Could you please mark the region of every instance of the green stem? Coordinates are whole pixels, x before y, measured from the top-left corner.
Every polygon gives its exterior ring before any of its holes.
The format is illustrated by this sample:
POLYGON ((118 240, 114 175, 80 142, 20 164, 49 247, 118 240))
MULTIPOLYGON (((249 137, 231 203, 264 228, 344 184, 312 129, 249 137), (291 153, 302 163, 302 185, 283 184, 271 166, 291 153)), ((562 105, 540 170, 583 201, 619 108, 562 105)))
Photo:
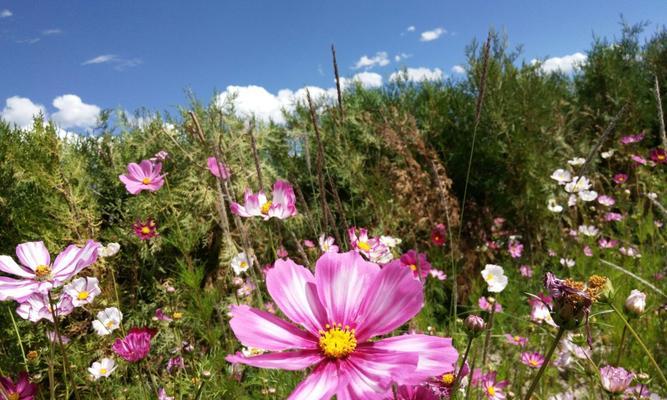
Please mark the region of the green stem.
POLYGON ((461 380, 462 376, 461 372, 462 372, 465 366, 474 337, 470 335, 469 334, 468 341, 464 355, 461 362, 461 366, 460 367, 456 373, 454 384, 452 386, 452 393, 455 393, 461 380))
POLYGON ((492 333, 494 317, 496 308, 496 304, 497 300, 495 300, 490 304, 491 310, 488 323, 483 349, 482 358, 482 365, 485 366, 486 364, 487 353, 490 342, 491 334, 492 333))
POLYGON ((49 345, 50 353, 48 365, 49 388, 50 394, 50 400, 56 400, 55 389, 55 385, 54 362, 55 357, 54 350, 54 343, 49 339, 49 345))
POLYGON ((20 348, 24 363, 25 371, 29 373, 28 367, 28 363, 25 352, 24 347, 22 343, 22 339, 17 325, 11 309, 7 305, 7 309, 11 318, 12 322, 17 338, 18 343, 20 348))
POLYGON ((80 400, 80 398, 77 387, 74 377, 71 373, 69 369, 69 362, 62 339, 60 332, 58 316, 56 315, 56 311, 57 305, 54 301, 51 295, 51 291, 47 294, 50 304, 51 312, 53 319, 54 328, 57 339, 62 354, 63 362, 63 366, 65 375, 66 391, 68 396, 70 391, 67 389, 67 376, 71 382, 76 400, 80 400))
POLYGON ((565 328, 560 327, 552 343, 551 347, 546 355, 543 363, 540 369, 537 374, 533 380, 529 389, 523 400, 530 400, 532 395, 536 388, 544 371, 548 365, 553 354, 565 331, 565 328))
POLYGON ((627 328, 635 338, 642 348, 648 357, 655 368, 661 379, 667 388, 667 379, 649 350, 646 346, 641 338, 634 329, 629 323, 622 313, 612 304, 610 304, 611 307, 621 319, 624 323, 627 328))
POLYGON ((618 349, 618 352, 616 360, 616 366, 620 366, 620 363, 623 352, 623 349, 625 342, 627 331, 627 325, 624 325, 624 326, 618 349))

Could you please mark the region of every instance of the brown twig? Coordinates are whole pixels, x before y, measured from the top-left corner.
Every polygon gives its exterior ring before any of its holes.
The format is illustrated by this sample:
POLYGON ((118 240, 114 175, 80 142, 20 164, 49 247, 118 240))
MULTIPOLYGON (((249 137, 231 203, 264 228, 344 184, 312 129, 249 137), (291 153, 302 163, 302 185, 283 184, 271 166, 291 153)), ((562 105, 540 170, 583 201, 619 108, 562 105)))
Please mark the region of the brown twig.
POLYGON ((331 46, 332 55, 332 59, 333 65, 336 84, 338 107, 341 118, 343 117, 342 94, 341 89, 340 80, 336 56, 336 51, 333 43, 331 46))
POLYGON ((257 150, 256 142, 254 134, 254 118, 250 123, 248 131, 249 137, 250 135, 252 152, 258 180, 259 190, 263 190, 264 188, 261 170, 259 158, 257 150))

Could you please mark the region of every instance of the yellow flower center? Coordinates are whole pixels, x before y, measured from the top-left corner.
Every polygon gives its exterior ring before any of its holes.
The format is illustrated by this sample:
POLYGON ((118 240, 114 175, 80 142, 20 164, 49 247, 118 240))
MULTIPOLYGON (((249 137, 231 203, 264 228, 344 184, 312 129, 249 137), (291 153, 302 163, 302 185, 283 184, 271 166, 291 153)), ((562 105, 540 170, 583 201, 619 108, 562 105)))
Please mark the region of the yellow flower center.
POLYGON ((494 279, 494 275, 492 273, 488 273, 486 279, 484 279, 488 282, 493 280, 494 279))
POLYGON ((115 322, 112 320, 111 320, 106 323, 106 327, 109 329, 113 328, 115 326, 115 322))
POLYGON ((243 269, 247 268, 248 267, 248 263, 245 261, 241 261, 240 263, 240 267, 243 269))
POLYGON ((37 358, 38 356, 38 352, 33 350, 27 353, 27 358, 31 360, 33 360, 37 358))
POLYGON ((487 388, 487 392, 490 396, 494 396, 496 391, 496 390, 494 386, 490 386, 487 388))
POLYGON ((183 313, 181 312, 174 312, 173 315, 173 319, 178 320, 182 318, 183 317, 183 313))
POLYGON ((450 373, 446 373, 448 374, 444 374, 441 379, 443 384, 447 386, 451 386, 453 383, 455 379, 455 378, 454 374, 450 373))
POLYGON ((263 205, 262 205, 261 209, 261 213, 267 215, 269 211, 271 206, 272 206, 272 201, 268 201, 263 205))
POLYGON ((45 265, 38 265, 35 269, 35 274, 38 279, 42 279, 47 277, 49 276, 51 272, 51 268, 49 266, 45 265))
POLYGON ((146 185, 151 183, 151 179, 147 177, 146 177, 142 179, 142 183, 146 185))
POLYGON ((79 300, 86 300, 89 296, 89 292, 87 291, 82 291, 80 292, 79 292, 78 296, 77 296, 79 300))
POLYGON ((657 156, 658 160, 662 160, 661 161, 666 159, 667 157, 667 156, 663 154, 660 154, 657 156))
POLYGON ((538 362, 537 361, 533 359, 534 360, 530 360, 529 363, 531 366, 536 367, 538 366, 538 362))
POLYGON ((146 226, 144 226, 143 228, 142 226, 141 232, 144 234, 149 234, 150 232, 150 228, 146 226))
POLYGON ((20 396, 19 393, 12 393, 8 394, 8 400, 20 400, 20 396))
POLYGON ((365 251, 369 251, 371 250, 371 246, 366 242, 360 241, 357 243, 357 247, 362 250, 365 251))
POLYGON ((409 268, 413 271, 416 271, 417 270, 417 266, 415 264, 411 264, 410 266, 409 264, 409 268))
POLYGON ((99 371, 100 375, 104 375, 108 373, 106 372, 108 372, 106 368, 101 368, 99 371))
POLYGON ((518 336, 514 336, 514 341, 518 343, 520 342, 520 337, 518 336))
POLYGON ((350 329, 347 325, 343 328, 342 323, 337 325, 335 323, 333 327, 328 324, 325 327, 328 331, 321 330, 320 332, 319 346, 325 356, 338 359, 346 357, 356 349, 357 343, 354 329, 350 329))

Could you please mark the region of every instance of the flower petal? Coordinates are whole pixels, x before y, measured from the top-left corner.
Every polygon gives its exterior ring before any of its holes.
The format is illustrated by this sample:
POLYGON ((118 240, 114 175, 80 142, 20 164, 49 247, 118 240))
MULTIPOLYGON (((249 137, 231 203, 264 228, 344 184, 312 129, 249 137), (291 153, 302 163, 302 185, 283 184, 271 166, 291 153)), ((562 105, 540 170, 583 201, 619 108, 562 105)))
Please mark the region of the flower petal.
POLYGON ((365 300, 361 307, 360 318, 362 322, 357 329, 357 340, 363 342, 374 336, 388 333, 399 327, 418 313, 423 305, 423 293, 421 281, 414 279, 411 269, 394 264, 384 267, 369 287, 365 289, 367 293, 365 300))
POLYGON ((34 273, 33 273, 18 265, 11 257, 3 255, 4 256, 0 256, 0 271, 20 277, 25 278, 29 278, 31 279, 35 277, 34 273))
POLYGON ((22 300, 39 291, 39 282, 28 280, 19 280, 6 277, 0 277, 0 301, 11 300, 22 300))
POLYGON ((278 259, 267 274, 266 283, 268 291, 275 302, 285 315, 293 321, 302 325, 309 331, 315 335, 319 335, 319 331, 327 322, 327 314, 317 294, 315 279, 310 271, 304 267, 296 264, 290 259, 284 260, 278 259))
POLYGON ((42 241, 30 242, 19 244, 16 249, 17 256, 22 264, 34 271, 37 266, 42 265, 50 266, 50 256, 48 250, 42 241))
POLYGON ((318 344, 314 336, 304 331, 300 330, 291 324, 282 320, 270 313, 249 307, 245 305, 239 306, 233 306, 231 312, 233 316, 230 322, 231 327, 239 341, 246 346, 265 350, 278 351, 297 348, 302 349, 316 349, 318 344))
POLYGON ((90 239, 83 248, 73 245, 68 246, 65 250, 58 255, 53 265, 53 271, 54 281, 59 284, 69 279, 80 272, 84 268, 94 263, 97 259, 100 244, 90 239))
POLYGON ((144 172, 139 164, 132 162, 127 165, 127 170, 130 176, 130 179, 134 179, 135 180, 140 181, 145 177, 147 176, 144 172))
POLYGON ((366 296, 368 288, 380 272, 380 268, 375 264, 365 261, 357 252, 351 251, 344 253, 325 253, 317 260, 315 276, 319 298, 327 311, 330 323, 338 323, 355 327, 360 312, 360 308, 366 296))
POLYGON ((323 362, 315 368, 311 374, 303 381, 296 388, 291 394, 288 400, 328 400, 335 394, 340 384, 340 378, 338 364, 334 362, 323 362))
POLYGON ((275 352, 258 355, 250 357, 245 357, 241 352, 234 355, 227 355, 226 360, 231 363, 239 363, 260 368, 291 370, 301 370, 310 367, 324 359, 319 350, 300 350, 296 351, 275 352))
POLYGON ((448 372, 454 371, 458 357, 458 353, 452 345, 452 339, 428 335, 418 334, 408 334, 387 338, 373 343, 373 347, 375 348, 398 352, 414 353, 418 355, 418 362, 416 370, 411 374, 403 374, 397 381, 401 384, 413 384, 431 377, 441 375, 448 372))

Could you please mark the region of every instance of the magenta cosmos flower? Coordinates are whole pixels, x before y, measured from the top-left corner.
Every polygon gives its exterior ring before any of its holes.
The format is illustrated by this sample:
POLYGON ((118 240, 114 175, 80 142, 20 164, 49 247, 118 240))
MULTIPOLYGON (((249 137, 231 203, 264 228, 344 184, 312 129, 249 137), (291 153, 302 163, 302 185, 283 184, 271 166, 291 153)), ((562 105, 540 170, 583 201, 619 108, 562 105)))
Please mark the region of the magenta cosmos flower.
POLYGON ((440 398, 429 385, 421 384, 423 385, 402 385, 398 387, 396 392, 396 396, 392 393, 391 393, 383 398, 385 400, 437 400, 440 398))
POLYGON ((207 165, 209 170, 211 174, 220 179, 225 180, 229 179, 231 175, 231 171, 225 164, 218 160, 214 157, 209 157, 207 160, 207 165))
POLYGON ((619 141, 621 144, 626 145, 639 142, 643 140, 645 136, 645 132, 643 132, 633 135, 627 135, 622 137, 619 141))
POLYGON ((153 238, 159 235, 157 232, 157 224, 152 218, 148 218, 145 223, 138 219, 132 226, 134 230, 136 236, 141 240, 148 240, 153 238))
POLYGON ((438 224, 432 229, 431 234, 431 240, 434 245, 438 246, 442 246, 445 244, 447 231, 445 225, 440 223, 441 224, 438 224))
POLYGON ((129 330, 129 331, 125 338, 121 339, 116 339, 112 347, 113 351, 119 356, 125 360, 133 363, 144 359, 150 351, 151 340, 158 331, 146 327, 142 328, 136 328, 136 327, 129 330))
POLYGON ((55 261, 51 263, 50 254, 42 241, 22 243, 17 246, 16 253, 21 265, 17 264, 10 256, 0 256, 0 271, 13 275, 15 278, 0 276, 0 301, 11 299, 21 302, 35 293, 47 293, 50 289, 60 286, 83 269, 96 261, 100 244, 90 239, 83 248, 73 245, 68 246, 65 250, 56 257, 55 261))
POLYGON ((541 367, 544 362, 544 357, 540 353, 536 352, 522 352, 520 358, 522 363, 527 366, 531 368, 537 368, 541 367))
POLYGON ((664 149, 660 148, 656 148, 651 150, 649 156, 651 160, 658 164, 663 164, 667 163, 667 153, 664 149))
POLYGON ((296 204, 296 199, 293 188, 289 182, 281 180, 277 180, 274 184, 272 194, 272 198, 270 201, 262 190, 254 195, 250 189, 246 189, 244 196, 244 206, 232 201, 230 208, 233 213, 242 217, 250 217, 259 216, 264 218, 264 220, 269 220, 272 216, 281 219, 285 219, 297 215, 296 204))
POLYGON ((624 183, 628 180, 628 175, 624 173, 618 173, 613 176, 613 180, 615 183, 620 185, 624 183))
POLYGON ((620 367, 613 367, 608 365, 600 369, 600 374, 602 386, 607 392, 615 394, 623 393, 629 386, 634 378, 634 374, 620 367))
POLYGON ((0 386, 5 390, 0 392, 0 394, 6 394, 8 400, 33 400, 37 392, 37 385, 30 383, 28 374, 25 372, 21 372, 18 377, 16 383, 7 377, 0 377, 0 386))
POLYGON ((506 334, 505 335, 507 342, 513 345, 522 347, 525 346, 528 340, 527 338, 516 335, 506 334))
POLYGON ((164 175, 160 175, 162 164, 159 162, 153 162, 150 160, 143 160, 140 164, 132 163, 128 164, 127 169, 127 173, 124 175, 119 175, 119 179, 125 184, 127 191, 133 195, 138 195, 142 190, 147 190, 154 192, 160 189, 164 183, 164 175))
POLYGON ((520 258, 522 255, 524 247, 524 245, 518 241, 514 240, 511 240, 508 245, 508 250, 512 258, 520 258))
POLYGON ((390 333, 416 315, 423 306, 423 287, 410 270, 394 264, 381 269, 378 265, 366 261, 357 253, 352 251, 344 253, 324 253, 316 263, 315 276, 306 268, 289 260, 276 260, 274 268, 267 273, 266 283, 269 294, 285 315, 300 327, 280 319, 269 313, 243 305, 232 307, 230 325, 242 345, 271 351, 261 355, 247 357, 239 353, 227 357, 227 361, 263 368, 298 370, 314 367, 309 376, 297 386, 289 399, 330 399, 334 394, 340 399, 383 399, 389 392, 392 381, 401 384, 415 384, 431 377, 454 370, 458 354, 452 346, 452 339, 419 334, 408 334, 370 342, 373 337, 390 333))
POLYGON ((387 264, 388 265, 396 264, 404 268, 409 268, 412 272, 415 278, 419 278, 419 272, 421 272, 422 279, 428 276, 431 269, 431 265, 428 261, 425 253, 419 253, 413 249, 405 253, 398 259, 394 260, 387 264))

